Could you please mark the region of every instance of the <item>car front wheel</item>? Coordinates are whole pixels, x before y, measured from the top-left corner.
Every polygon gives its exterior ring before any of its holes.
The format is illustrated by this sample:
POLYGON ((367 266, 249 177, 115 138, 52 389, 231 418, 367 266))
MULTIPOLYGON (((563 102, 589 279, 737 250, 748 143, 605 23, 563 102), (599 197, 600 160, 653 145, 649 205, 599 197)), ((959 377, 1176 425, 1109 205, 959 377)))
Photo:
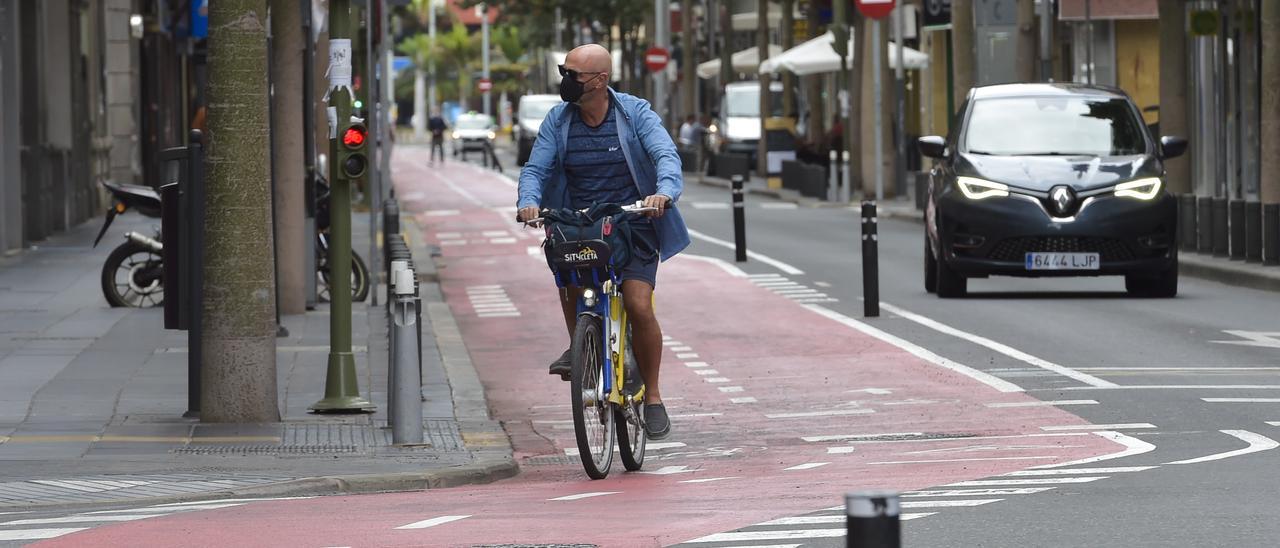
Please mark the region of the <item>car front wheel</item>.
POLYGON ((938 269, 935 258, 932 253, 928 235, 926 234, 924 240, 924 284, 925 288, 928 293, 936 293, 937 289, 937 279, 938 269))
POLYGON ((966 296, 967 291, 967 279, 962 275, 956 272, 948 266, 944 257, 939 256, 934 261, 936 268, 936 294, 941 298, 954 298, 966 296))

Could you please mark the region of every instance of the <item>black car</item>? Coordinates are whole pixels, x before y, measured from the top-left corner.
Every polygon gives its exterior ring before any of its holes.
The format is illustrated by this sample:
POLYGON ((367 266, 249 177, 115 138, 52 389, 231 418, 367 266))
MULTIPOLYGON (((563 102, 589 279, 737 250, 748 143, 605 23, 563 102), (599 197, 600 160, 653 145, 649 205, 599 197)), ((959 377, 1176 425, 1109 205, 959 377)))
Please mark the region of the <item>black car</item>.
POLYGON ((1118 89, 1070 84, 1011 84, 973 88, 961 107, 948 137, 930 136, 918 139, 920 153, 939 160, 930 173, 925 245, 925 288, 941 297, 964 296, 969 278, 999 275, 1031 277, 1124 275, 1126 289, 1135 296, 1170 297, 1177 295, 1177 200, 1165 188, 1163 160, 1184 153, 1186 139, 1166 136, 1155 141, 1130 97, 1118 89))

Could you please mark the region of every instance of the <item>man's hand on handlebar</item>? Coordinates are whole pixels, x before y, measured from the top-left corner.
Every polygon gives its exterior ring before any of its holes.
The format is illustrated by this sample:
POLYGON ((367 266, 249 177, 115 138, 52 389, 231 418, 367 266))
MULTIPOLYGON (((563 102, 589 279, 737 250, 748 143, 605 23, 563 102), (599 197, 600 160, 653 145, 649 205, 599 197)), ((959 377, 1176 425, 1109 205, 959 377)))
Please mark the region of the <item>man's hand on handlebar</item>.
POLYGON ((671 198, 665 195, 657 194, 646 197, 643 201, 643 206, 657 209, 643 213, 645 216, 655 218, 660 217, 664 214, 666 209, 670 206, 671 198))
POLYGON ((517 218, 519 222, 527 223, 533 219, 537 219, 541 217, 541 211, 539 207, 535 206, 529 206, 519 210, 517 218))

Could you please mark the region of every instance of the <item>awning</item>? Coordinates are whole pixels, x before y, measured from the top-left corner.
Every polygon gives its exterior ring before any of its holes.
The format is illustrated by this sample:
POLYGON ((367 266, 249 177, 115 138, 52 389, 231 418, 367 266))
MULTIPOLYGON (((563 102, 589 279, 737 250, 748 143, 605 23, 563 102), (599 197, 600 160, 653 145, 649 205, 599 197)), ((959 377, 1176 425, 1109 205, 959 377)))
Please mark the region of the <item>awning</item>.
MULTIPOLYGON (((735 72, 752 73, 756 71, 759 64, 758 53, 758 47, 752 47, 732 54, 731 58, 732 66, 735 72)), ((717 58, 697 65, 697 73, 700 78, 709 79, 717 77, 720 73, 721 61, 717 58)), ((781 48, 774 44, 769 44, 770 58, 782 54, 781 48)))
MULTIPOLYGON (((832 47, 834 39, 832 32, 828 32, 775 56, 771 56, 758 68, 761 73, 791 72, 799 76, 839 71, 840 67, 840 58, 832 47)), ((928 66, 929 56, 917 50, 908 47, 903 49, 904 68, 910 70, 922 69, 928 66)), ((890 41, 886 50, 889 69, 897 69, 897 45, 890 41)), ((848 60, 852 62, 854 39, 849 39, 848 60)))

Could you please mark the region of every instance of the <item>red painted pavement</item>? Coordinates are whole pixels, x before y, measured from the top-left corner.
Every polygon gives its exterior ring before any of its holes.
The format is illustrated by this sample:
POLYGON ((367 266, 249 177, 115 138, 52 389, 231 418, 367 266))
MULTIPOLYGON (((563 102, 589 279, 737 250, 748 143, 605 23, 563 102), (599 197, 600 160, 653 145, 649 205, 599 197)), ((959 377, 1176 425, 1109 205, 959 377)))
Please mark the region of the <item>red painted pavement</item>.
POLYGON ((1028 395, 1002 393, 812 312, 710 262, 681 257, 662 265, 658 285, 658 314, 667 335, 691 348, 698 358, 678 359, 669 347, 664 356, 663 389, 674 424, 670 441, 686 446, 650 451, 646 471, 681 465, 685 471, 666 475, 623 473, 619 459, 609 479, 591 482, 576 463, 533 464, 523 459, 561 455, 574 445, 566 383, 546 375, 546 365, 567 347, 567 338, 543 258, 526 253, 538 242, 535 230, 524 236, 513 222, 514 184, 479 168, 454 164, 446 170, 430 170, 419 161, 426 149, 399 149, 394 159, 402 211, 413 211, 431 243, 466 240, 442 247, 441 287, 461 329, 495 415, 509 431, 523 471, 517 477, 493 484, 423 492, 264 502, 106 526, 40 543, 44 546, 181 544, 191 546, 449 546, 523 542, 645 546, 663 545, 842 504, 842 493, 855 488, 918 489, 1118 451, 1116 444, 1088 434, 1045 435, 1040 426, 1082 424, 1078 417, 1049 406, 990 409, 985 403, 1029 401, 1028 395), (1030 437, 858 443, 852 453, 828 454, 826 449, 844 442, 808 443, 801 437, 904 432, 1030 437), (479 318, 467 298, 467 287, 501 285, 521 316, 479 318), (396 530, 399 526, 445 515, 472 516, 426 529, 396 530), (771 419, 765 415, 868 409, 869 413, 771 419), (683 362, 705 362, 719 374, 700 375, 683 362), (547 499, 589 492, 618 493, 570 501, 547 499), (810 470, 783 470, 808 463, 830 463, 810 470), (756 403, 731 403, 731 398, 755 397, 756 403), (889 394, 849 391, 868 388, 890 390, 889 394), (919 461, 986 458, 1026 460, 919 461), (516 238, 515 243, 491 243, 494 238, 516 238), (709 478, 730 478, 704 483, 681 482, 709 478), (721 392, 720 387, 742 387, 740 392, 721 392))

